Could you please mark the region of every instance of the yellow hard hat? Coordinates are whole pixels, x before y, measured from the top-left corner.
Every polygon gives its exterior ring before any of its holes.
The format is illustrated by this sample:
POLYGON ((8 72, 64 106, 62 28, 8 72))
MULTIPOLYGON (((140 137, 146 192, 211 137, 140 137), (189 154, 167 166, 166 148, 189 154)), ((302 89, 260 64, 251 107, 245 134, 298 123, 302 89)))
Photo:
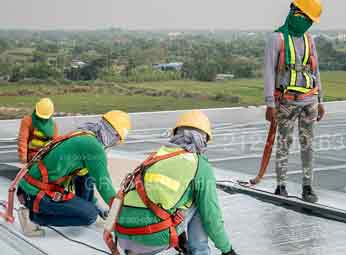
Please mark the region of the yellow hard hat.
POLYGON ((207 140, 209 143, 212 139, 211 124, 207 116, 202 112, 198 110, 192 110, 181 115, 178 120, 174 129, 173 130, 173 134, 175 134, 178 127, 189 127, 198 129, 206 133, 208 137, 207 136, 207 140))
POLYGON ((40 118, 44 119, 48 119, 53 115, 54 111, 54 105, 50 98, 43 98, 41 99, 36 104, 35 108, 36 112, 36 115, 40 118))
POLYGON ((105 119, 116 131, 119 135, 122 143, 123 142, 124 142, 131 128, 131 122, 130 118, 128 114, 122 111, 118 111, 114 110, 103 115, 103 119, 105 119))
POLYGON ((320 17, 322 12, 323 7, 321 1, 319 0, 293 0, 292 3, 297 7, 312 20, 317 23, 321 22, 320 21, 320 17))

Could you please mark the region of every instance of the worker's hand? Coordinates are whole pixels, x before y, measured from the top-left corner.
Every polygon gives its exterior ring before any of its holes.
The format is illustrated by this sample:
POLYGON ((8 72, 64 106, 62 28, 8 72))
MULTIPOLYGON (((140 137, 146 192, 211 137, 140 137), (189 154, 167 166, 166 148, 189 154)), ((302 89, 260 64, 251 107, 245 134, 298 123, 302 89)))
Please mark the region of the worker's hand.
POLYGON ((267 107, 266 114, 266 120, 270 122, 275 122, 276 120, 276 109, 273 107, 267 107))
POLYGON ((102 208, 98 208, 98 215, 104 220, 106 220, 109 214, 109 210, 102 208))
POLYGON ((319 104, 318 107, 318 113, 317 120, 318 122, 322 120, 325 114, 325 109, 323 104, 319 104))
POLYGON ((222 255, 240 255, 238 254, 232 249, 232 250, 226 253, 222 253, 222 255))
POLYGON ((109 209, 105 209, 104 207, 99 204, 99 202, 96 202, 95 205, 98 212, 98 215, 104 220, 106 220, 109 214, 109 209))

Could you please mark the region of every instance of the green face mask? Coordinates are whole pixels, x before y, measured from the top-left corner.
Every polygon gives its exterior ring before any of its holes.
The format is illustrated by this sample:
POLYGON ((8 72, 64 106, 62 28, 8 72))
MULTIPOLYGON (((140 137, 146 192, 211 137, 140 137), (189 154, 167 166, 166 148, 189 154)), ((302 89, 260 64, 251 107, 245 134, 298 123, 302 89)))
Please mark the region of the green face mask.
POLYGON ((313 22, 309 19, 306 17, 298 15, 299 16, 295 15, 291 12, 288 17, 287 23, 288 25, 289 33, 294 36, 300 37, 304 35, 308 29, 312 26, 313 22))

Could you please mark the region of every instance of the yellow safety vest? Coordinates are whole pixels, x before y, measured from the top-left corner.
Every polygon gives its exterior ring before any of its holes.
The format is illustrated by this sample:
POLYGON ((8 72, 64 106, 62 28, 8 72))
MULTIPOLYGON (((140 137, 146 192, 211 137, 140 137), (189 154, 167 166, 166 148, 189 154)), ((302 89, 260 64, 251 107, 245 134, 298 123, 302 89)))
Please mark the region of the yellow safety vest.
POLYGON ((308 65, 310 54, 310 48, 308 36, 304 34, 304 45, 305 50, 304 51, 304 55, 302 64, 297 64, 296 58, 296 54, 294 42, 290 34, 289 37, 289 52, 291 59, 290 65, 285 67, 290 70, 290 82, 286 90, 299 92, 304 94, 309 92, 313 87, 314 82, 312 76, 312 70, 310 65, 308 65), (306 83, 305 87, 303 87, 297 86, 297 80, 298 72, 301 72, 305 78, 306 83))

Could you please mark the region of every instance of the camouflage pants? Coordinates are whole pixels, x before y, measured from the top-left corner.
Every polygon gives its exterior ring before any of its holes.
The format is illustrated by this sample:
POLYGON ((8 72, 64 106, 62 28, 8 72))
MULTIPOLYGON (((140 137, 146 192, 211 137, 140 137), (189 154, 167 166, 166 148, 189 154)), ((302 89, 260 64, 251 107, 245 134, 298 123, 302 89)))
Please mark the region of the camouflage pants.
POLYGON ((313 166, 312 168, 313 150, 312 146, 314 134, 313 132, 314 124, 317 118, 318 112, 318 104, 312 104, 304 106, 294 105, 290 105, 286 103, 282 103, 277 108, 278 133, 277 142, 276 163, 277 185, 285 184, 287 179, 289 149, 293 141, 293 133, 296 120, 298 119, 299 137, 301 152, 301 157, 303 173, 303 185, 311 185, 313 178, 313 166))

